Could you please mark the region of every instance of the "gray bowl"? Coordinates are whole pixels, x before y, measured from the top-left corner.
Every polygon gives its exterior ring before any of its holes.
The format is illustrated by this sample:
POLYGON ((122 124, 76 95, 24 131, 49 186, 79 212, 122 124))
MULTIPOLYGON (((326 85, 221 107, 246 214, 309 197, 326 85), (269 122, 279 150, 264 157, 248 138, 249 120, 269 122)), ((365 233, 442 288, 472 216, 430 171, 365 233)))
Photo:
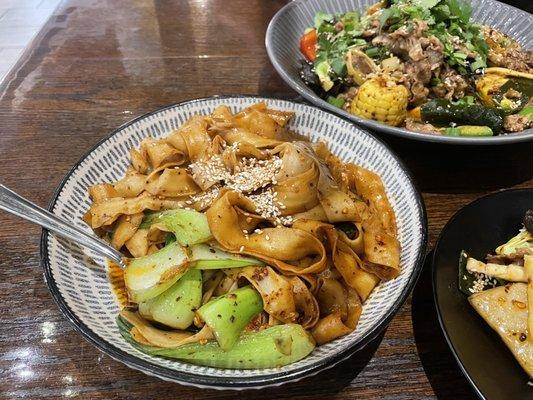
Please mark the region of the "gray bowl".
MULTIPOLYGON (((316 12, 340 13, 352 10, 364 11, 370 5, 374 4, 378 0, 294 0, 282 8, 273 18, 268 27, 266 35, 266 49, 271 62, 284 81, 309 102, 342 116, 358 124, 373 130, 409 139, 440 143, 485 145, 523 142, 533 140, 533 129, 529 129, 519 133, 488 137, 475 138, 442 136, 414 132, 403 128, 392 127, 372 120, 358 117, 328 103, 315 94, 311 89, 304 84, 299 75, 299 67, 303 58, 300 53, 298 44, 303 31, 312 24, 313 18, 316 12)), ((470 0, 473 7, 473 20, 479 23, 492 26, 518 40, 524 48, 533 49, 533 15, 521 10, 494 0, 470 0)))

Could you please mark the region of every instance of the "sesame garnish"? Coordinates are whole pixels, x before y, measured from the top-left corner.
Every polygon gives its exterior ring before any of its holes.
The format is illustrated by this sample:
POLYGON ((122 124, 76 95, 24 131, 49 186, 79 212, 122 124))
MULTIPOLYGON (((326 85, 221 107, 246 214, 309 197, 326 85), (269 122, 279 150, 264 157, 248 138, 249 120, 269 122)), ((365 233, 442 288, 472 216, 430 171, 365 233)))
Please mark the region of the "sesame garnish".
POLYGON ((482 273, 478 273, 474 272, 476 279, 473 283, 472 287, 467 289, 472 293, 477 293, 483 291, 487 286, 492 288, 497 286, 496 285, 498 284, 497 280, 482 273))

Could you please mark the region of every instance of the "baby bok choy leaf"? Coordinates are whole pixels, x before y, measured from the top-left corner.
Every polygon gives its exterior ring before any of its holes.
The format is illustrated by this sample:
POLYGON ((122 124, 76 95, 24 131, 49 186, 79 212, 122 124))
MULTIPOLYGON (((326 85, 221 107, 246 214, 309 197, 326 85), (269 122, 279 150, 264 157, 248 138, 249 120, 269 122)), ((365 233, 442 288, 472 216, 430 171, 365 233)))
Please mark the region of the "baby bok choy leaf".
POLYGON ((140 227, 146 229, 153 225, 157 224, 164 230, 174 233, 177 240, 181 245, 186 246, 206 242, 212 237, 205 214, 193 210, 177 209, 152 213, 146 216, 140 227))
POLYGON ((234 346, 245 326, 249 324, 251 320, 263 310, 263 303, 260 294, 250 286, 246 286, 214 299, 203 305, 197 312, 200 317, 212 330, 222 350, 228 351, 234 346))
POLYGON ((125 285, 128 291, 130 302, 139 303, 154 298, 168 289, 187 271, 188 261, 188 257, 186 252, 176 241, 154 253, 143 257, 127 260, 124 272, 124 277, 125 285))
POLYGON ((140 351, 150 355, 182 360, 194 364, 218 368, 244 369, 267 368, 279 367, 293 363, 302 359, 312 352, 315 346, 313 338, 305 331, 301 325, 291 324, 277 325, 258 332, 242 334, 231 350, 225 351, 220 347, 216 341, 211 340, 204 344, 198 343, 187 344, 173 348, 164 348, 144 345, 135 341, 130 334, 131 325, 119 316, 117 322, 122 335, 129 343, 140 351))
POLYGON ((138 307, 140 315, 146 319, 158 322, 170 327, 178 329, 186 329, 192 324, 196 310, 200 307, 202 298, 202 274, 200 270, 190 269, 175 283, 168 289, 156 297, 143 302, 139 303, 138 307))
POLYGON ((233 254, 212 246, 205 244, 198 244, 190 247, 191 267, 199 269, 215 269, 243 267, 254 265, 264 265, 264 263, 257 259, 249 257, 245 257, 238 254, 233 254))

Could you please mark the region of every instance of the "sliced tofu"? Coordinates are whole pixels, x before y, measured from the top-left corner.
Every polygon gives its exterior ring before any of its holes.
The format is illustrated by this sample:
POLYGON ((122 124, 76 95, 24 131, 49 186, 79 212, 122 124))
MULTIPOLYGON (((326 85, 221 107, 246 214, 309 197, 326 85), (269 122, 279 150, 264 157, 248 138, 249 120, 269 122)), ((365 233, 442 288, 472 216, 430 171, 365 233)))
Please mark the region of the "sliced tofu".
POLYGON ((528 340, 528 311, 527 284, 523 283, 514 283, 479 292, 469 297, 469 302, 485 321, 497 332, 523 368, 527 372, 530 377, 533 377, 533 341, 528 340))

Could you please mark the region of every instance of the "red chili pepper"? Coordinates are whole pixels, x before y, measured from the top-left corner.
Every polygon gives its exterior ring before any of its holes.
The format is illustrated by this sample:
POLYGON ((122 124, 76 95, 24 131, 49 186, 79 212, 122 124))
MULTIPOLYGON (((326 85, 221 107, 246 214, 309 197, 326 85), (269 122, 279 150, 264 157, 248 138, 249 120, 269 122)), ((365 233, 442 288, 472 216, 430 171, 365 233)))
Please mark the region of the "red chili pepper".
POLYGON ((314 29, 308 32, 301 37, 300 42, 300 48, 301 52, 305 57, 308 60, 312 62, 316 59, 317 31, 314 29))

